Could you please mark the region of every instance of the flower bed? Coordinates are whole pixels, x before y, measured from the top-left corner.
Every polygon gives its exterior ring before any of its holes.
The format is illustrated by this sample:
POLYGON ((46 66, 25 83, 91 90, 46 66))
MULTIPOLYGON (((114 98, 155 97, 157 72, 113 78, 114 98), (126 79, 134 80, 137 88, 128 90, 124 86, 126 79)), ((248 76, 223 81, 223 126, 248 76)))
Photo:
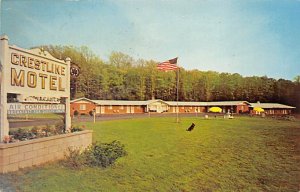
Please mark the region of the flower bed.
POLYGON ((58 123, 58 124, 50 126, 51 125, 41 126, 35 126, 31 129, 29 129, 21 128, 15 131, 11 131, 10 130, 9 135, 5 136, 3 140, 4 143, 13 143, 21 141, 31 140, 33 139, 47 137, 55 135, 64 134, 70 132, 75 132, 84 130, 84 128, 77 127, 73 127, 68 131, 65 130, 65 125, 63 124, 58 123))
POLYGON ((0 173, 5 173, 18 170, 21 168, 30 167, 35 165, 39 165, 47 162, 56 160, 63 159, 66 151, 71 147, 78 147, 85 148, 89 146, 92 142, 92 131, 88 130, 56 135, 49 137, 37 138, 30 140, 26 140, 21 142, 9 143, 0 143, 0 173))

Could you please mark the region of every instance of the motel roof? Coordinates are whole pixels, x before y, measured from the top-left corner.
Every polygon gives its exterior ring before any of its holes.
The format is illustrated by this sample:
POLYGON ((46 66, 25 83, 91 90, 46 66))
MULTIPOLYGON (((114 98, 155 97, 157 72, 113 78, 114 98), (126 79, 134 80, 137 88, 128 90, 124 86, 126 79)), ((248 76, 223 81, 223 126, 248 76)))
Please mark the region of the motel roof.
POLYGON ((270 109, 274 108, 279 109, 294 109, 295 107, 282 104, 276 103, 250 103, 250 107, 259 107, 265 109, 270 109))
POLYGON ((83 97, 81 98, 76 99, 69 101, 72 103, 84 100, 90 102, 95 103, 95 100, 88 99, 88 98, 83 97))
MULTIPOLYGON (((229 106, 242 105, 246 104, 249 105, 251 104, 246 101, 216 101, 212 102, 178 102, 178 106, 229 106)), ((167 101, 166 103, 172 106, 176 106, 177 104, 177 102, 175 101, 167 101)))
POLYGON ((185 102, 177 101, 179 102, 173 101, 166 101, 167 104, 171 106, 177 106, 177 102, 178 104, 178 106, 206 106, 206 102, 185 102))
POLYGON ((244 104, 250 105, 250 103, 246 101, 215 101, 211 102, 207 102, 207 106, 229 106, 242 105, 246 105, 244 104))
POLYGON ((111 105, 124 106, 128 105, 135 106, 144 106, 149 105, 156 102, 161 102, 171 106, 177 106, 177 102, 179 107, 180 106, 206 106, 210 107, 215 106, 228 106, 245 105, 245 104, 250 106, 251 107, 260 107, 266 109, 275 108, 288 109, 292 109, 296 107, 294 107, 277 103, 250 103, 246 101, 223 101, 203 102, 186 102, 178 101, 180 102, 172 101, 164 101, 159 99, 157 100, 138 101, 120 100, 93 100, 86 98, 77 98, 79 99, 72 100, 71 103, 72 103, 84 100, 90 102, 94 103, 98 105, 111 105))
POLYGON ((90 102, 100 105, 113 105, 120 106, 124 105, 124 106, 128 105, 132 105, 139 106, 148 105, 155 102, 160 102, 168 104, 168 103, 162 100, 153 100, 139 101, 121 100, 92 100, 85 98, 79 98, 71 101, 71 103, 72 103, 84 100, 90 102))
POLYGON ((95 103, 99 105, 121 105, 119 106, 124 105, 135 105, 139 106, 143 105, 147 105, 147 101, 136 101, 120 100, 93 100, 94 102, 95 103))

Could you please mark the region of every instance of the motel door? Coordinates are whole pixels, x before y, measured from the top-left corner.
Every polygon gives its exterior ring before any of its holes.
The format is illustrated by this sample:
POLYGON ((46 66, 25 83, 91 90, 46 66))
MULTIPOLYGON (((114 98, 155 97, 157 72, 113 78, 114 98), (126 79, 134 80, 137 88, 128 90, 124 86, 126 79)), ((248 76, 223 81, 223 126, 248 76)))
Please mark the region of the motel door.
POLYGON ((158 113, 162 113, 163 111, 162 110, 162 106, 160 105, 157 106, 157 111, 158 113))
POLYGON ((105 106, 101 106, 100 108, 101 114, 104 114, 105 112, 105 106))
POLYGON ((96 114, 99 114, 100 112, 100 106, 97 106, 96 109, 96 114))
POLYGON ((130 106, 127 106, 126 109, 126 113, 130 113, 130 106))
POLYGON ((131 113, 134 113, 134 106, 131 106, 131 113))
POLYGON ((179 107, 175 106, 174 108, 173 106, 173 112, 175 113, 179 112, 179 107))

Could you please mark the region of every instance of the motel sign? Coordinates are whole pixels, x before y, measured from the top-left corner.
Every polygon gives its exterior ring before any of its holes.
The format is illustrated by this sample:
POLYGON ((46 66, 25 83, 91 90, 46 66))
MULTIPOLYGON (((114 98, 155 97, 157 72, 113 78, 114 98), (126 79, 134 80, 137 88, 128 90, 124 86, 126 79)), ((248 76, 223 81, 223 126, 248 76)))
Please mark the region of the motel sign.
POLYGON ((57 59, 55 58, 46 51, 38 49, 34 49, 28 50, 20 48, 16 46, 9 45, 7 36, 3 35, 0 39, 0 79, 1 83, 0 110, 0 142, 2 142, 4 137, 9 134, 9 125, 7 116, 13 114, 46 113, 65 113, 65 125, 67 130, 71 127, 70 110, 70 64, 71 60, 67 57, 66 61, 57 59))

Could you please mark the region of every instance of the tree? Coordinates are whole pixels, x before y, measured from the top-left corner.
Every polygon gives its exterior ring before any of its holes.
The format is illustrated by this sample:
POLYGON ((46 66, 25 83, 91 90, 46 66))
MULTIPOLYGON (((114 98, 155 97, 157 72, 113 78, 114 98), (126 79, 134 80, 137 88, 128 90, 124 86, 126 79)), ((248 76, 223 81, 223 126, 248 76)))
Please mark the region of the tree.
MULTIPOLYGON (((80 68, 80 75, 72 85, 77 87, 74 93, 72 91, 72 99, 80 97, 86 97, 92 99, 111 99, 134 100, 148 100, 153 98, 174 101, 176 100, 177 71, 163 72, 156 69, 157 62, 150 60, 145 60, 141 59, 135 60, 129 55, 119 52, 112 52, 107 62, 105 62, 85 46, 80 47, 66 46, 54 46, 51 45, 42 47, 48 51, 55 57, 59 59, 64 59, 69 56, 80 68)), ((266 76, 260 77, 256 76, 250 77, 242 77, 240 74, 220 73, 213 71, 185 70, 181 68, 179 72, 179 101, 193 101, 240 100, 246 100, 250 102, 277 102, 294 106, 300 111, 300 75, 296 76, 293 81, 283 79, 275 80, 266 76)))
POLYGON ((299 75, 294 78, 294 82, 299 83, 300 83, 300 75, 299 75))
POLYGON ((120 52, 112 52, 109 58, 109 64, 110 64, 118 68, 121 68, 126 69, 132 67, 134 62, 133 58, 128 55, 125 54, 120 52))

